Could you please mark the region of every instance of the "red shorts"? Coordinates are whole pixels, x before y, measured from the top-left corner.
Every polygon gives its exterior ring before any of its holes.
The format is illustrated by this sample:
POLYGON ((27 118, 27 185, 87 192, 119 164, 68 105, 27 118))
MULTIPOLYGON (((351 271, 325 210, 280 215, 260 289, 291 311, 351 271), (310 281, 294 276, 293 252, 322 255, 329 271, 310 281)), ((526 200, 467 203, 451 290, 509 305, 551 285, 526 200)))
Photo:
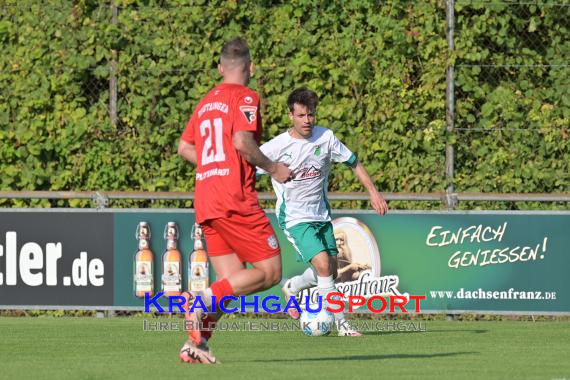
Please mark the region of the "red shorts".
POLYGON ((261 210, 257 213, 245 216, 234 214, 229 217, 206 220, 201 225, 206 240, 208 255, 213 256, 220 256, 235 253, 242 262, 254 263, 271 258, 280 254, 280 249, 278 240, 268 218, 264 212, 261 210))

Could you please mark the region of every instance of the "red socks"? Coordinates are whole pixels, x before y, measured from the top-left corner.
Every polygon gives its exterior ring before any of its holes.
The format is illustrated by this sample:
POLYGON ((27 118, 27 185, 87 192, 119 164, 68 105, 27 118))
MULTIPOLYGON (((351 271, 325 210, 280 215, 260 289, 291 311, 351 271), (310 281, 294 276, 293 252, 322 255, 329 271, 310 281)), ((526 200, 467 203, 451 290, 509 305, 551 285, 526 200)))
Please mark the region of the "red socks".
POLYGON ((219 304, 220 300, 224 297, 226 296, 230 296, 234 295, 234 291, 231 285, 227 279, 223 279, 213 283, 210 287, 212 292, 212 295, 216 297, 216 304, 219 304))

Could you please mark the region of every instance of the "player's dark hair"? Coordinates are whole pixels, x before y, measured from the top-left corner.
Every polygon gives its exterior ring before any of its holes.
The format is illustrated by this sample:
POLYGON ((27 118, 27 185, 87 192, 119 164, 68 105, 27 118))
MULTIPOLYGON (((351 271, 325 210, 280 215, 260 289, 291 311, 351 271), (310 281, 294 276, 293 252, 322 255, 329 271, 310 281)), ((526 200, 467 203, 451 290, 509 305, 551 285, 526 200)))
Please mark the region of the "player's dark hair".
POLYGON ((317 94, 313 91, 306 88, 299 88, 290 93, 287 100, 288 107, 291 112, 294 110, 294 104, 299 104, 305 106, 309 110, 313 112, 315 111, 318 104, 318 98, 317 94))
POLYGON ((250 61, 250 55, 249 48, 246 41, 242 37, 237 37, 227 42, 223 47, 221 53, 221 63, 224 65, 228 65, 233 66, 237 64, 245 65, 249 65, 250 61))

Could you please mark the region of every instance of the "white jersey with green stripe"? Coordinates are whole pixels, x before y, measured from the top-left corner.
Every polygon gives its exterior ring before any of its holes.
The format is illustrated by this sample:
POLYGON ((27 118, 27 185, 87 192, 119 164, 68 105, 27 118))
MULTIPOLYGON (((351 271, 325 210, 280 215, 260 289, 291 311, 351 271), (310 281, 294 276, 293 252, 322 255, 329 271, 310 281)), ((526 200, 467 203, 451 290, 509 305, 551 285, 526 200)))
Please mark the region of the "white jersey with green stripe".
MULTIPOLYGON (((285 183, 280 183, 272 179, 272 184, 277 197, 276 213, 280 227, 286 229, 303 222, 325 222, 331 220, 330 206, 327 198, 328 180, 332 163, 337 162, 344 163, 349 166, 353 166, 356 161, 356 157, 342 142, 337 139, 331 130, 315 125, 311 138, 293 138, 288 132, 282 133, 261 146, 262 151, 270 160, 286 163, 293 172, 293 179, 285 183)), ((264 173, 260 168, 259 172, 264 173)))

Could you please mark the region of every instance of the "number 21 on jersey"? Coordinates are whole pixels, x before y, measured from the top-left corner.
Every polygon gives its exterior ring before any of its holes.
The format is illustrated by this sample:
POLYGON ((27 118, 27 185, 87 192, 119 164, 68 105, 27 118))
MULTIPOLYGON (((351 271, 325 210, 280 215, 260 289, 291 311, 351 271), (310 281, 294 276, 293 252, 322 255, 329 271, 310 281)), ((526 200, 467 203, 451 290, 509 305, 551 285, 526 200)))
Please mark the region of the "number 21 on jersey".
POLYGON ((204 120, 200 125, 200 134, 204 139, 204 144, 201 156, 201 162, 202 166, 215 162, 221 162, 225 161, 225 155, 223 143, 223 126, 221 118, 214 118, 212 126, 212 121, 209 119, 204 120))

